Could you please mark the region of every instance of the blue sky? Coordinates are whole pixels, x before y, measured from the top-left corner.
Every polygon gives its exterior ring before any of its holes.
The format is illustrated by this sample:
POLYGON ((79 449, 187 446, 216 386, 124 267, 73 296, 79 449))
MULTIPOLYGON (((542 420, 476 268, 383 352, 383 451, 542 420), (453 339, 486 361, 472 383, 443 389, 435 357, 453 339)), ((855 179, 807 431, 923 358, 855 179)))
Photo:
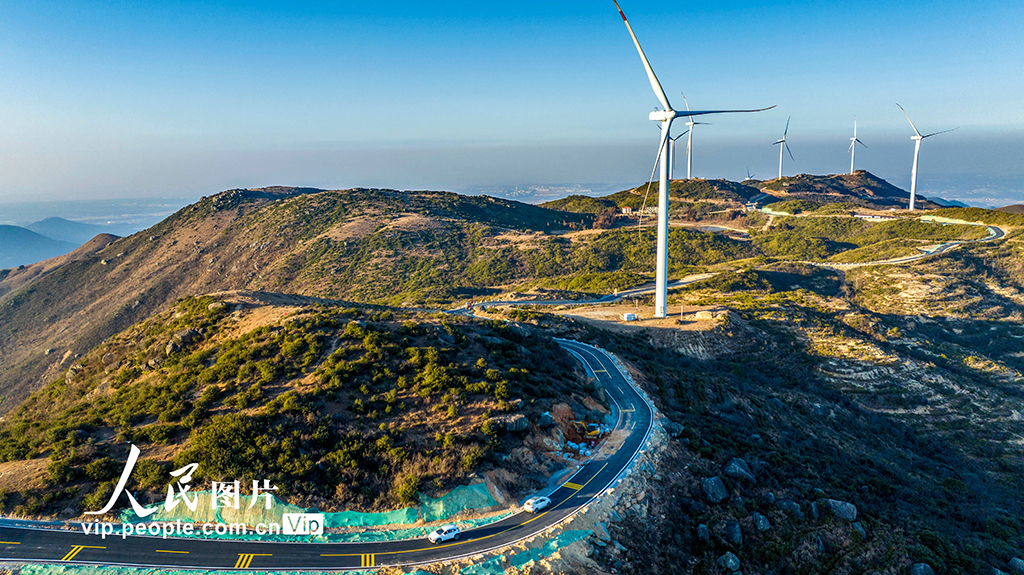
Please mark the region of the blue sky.
MULTIPOLYGON (((657 146, 657 131, 645 117, 657 104, 621 20, 611 2, 444 3, 372 2, 291 3, 155 2, 4 2, 0 24, 0 201, 209 194, 229 187, 277 184, 329 187, 370 186, 447 189, 581 182, 637 182, 647 179, 657 146)), ((849 166, 846 151, 854 114, 867 149, 858 152, 858 165, 907 187, 913 134, 894 102, 904 104, 922 131, 961 126, 960 131, 926 141, 922 151, 922 189, 951 196, 966 191, 975 175, 997 176, 1007 189, 1024 190, 1024 46, 1020 34, 1024 5, 1007 2, 803 2, 661 3, 627 0, 622 5, 676 108, 683 90, 695 108, 779 105, 768 113, 718 118, 695 135, 695 174, 704 177, 742 178, 747 168, 765 178, 774 175, 778 156, 771 146, 792 114, 790 140, 796 160, 786 172, 835 173, 849 166)))

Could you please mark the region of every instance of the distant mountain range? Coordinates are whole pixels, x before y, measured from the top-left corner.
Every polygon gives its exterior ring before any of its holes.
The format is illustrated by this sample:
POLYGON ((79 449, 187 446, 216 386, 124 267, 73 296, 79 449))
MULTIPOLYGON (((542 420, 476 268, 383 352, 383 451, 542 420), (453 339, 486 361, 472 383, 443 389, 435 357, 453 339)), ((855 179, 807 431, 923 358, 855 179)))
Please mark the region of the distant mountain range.
POLYGON ((69 253, 101 234, 116 236, 126 235, 135 229, 130 225, 103 226, 73 221, 58 217, 50 217, 23 227, 10 225, 0 225, 0 269, 11 268, 32 264, 69 253))
POLYGON ((11 268, 40 261, 65 254, 75 249, 79 244, 56 240, 38 233, 33 230, 16 226, 0 225, 0 268, 11 268))

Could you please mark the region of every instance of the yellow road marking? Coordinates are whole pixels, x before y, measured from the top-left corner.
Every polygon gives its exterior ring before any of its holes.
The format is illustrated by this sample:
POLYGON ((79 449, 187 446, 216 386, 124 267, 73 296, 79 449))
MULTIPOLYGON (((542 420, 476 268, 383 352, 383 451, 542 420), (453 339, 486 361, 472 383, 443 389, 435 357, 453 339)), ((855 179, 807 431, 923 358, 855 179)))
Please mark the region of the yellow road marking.
POLYGON ((188 554, 189 552, 188 551, 166 550, 155 550, 155 552, 160 553, 165 553, 184 554, 188 554))
POLYGON ((608 371, 606 370, 594 370, 595 373, 606 373, 607 375, 608 371))
POLYGON ((631 413, 635 412, 635 409, 631 408, 632 409, 625 409, 621 410, 621 412, 626 413, 631 413))
POLYGON ((248 569, 250 566, 254 557, 257 556, 271 556, 271 554, 239 554, 239 558, 236 562, 235 567, 237 569, 248 569))
POLYGON ((105 547, 99 546, 91 546, 75 545, 60 561, 70 561, 82 550, 87 548, 90 549, 105 549, 105 547))
POLYGON ((562 486, 576 491, 578 491, 582 489, 582 485, 570 482, 567 482, 562 486))
POLYGON ((0 541, 0 544, 11 545, 16 545, 20 544, 20 542, 4 541, 0 541))
POLYGON ((371 567, 375 566, 375 554, 365 554, 361 556, 361 567, 371 567))

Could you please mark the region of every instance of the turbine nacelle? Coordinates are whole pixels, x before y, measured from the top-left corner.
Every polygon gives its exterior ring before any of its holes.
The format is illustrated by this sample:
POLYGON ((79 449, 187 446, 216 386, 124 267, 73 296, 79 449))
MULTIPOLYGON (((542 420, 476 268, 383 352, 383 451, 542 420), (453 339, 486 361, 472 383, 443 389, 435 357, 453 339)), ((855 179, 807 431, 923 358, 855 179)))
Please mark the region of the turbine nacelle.
POLYGON ((674 110, 657 110, 650 113, 649 118, 652 121, 662 122, 671 121, 681 115, 680 113, 674 110))

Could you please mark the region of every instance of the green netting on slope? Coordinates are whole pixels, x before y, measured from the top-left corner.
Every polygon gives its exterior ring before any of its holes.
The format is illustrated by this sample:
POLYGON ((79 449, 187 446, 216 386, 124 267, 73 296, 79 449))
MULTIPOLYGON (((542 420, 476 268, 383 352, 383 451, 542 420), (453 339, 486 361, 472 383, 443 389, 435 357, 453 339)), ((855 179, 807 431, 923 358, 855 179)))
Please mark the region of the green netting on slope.
POLYGON ((531 548, 517 554, 509 558, 509 564, 513 567, 520 568, 532 562, 551 555, 559 549, 567 546, 572 543, 586 538, 592 535, 594 531, 588 530, 575 530, 573 531, 567 531, 549 540, 541 548, 531 548))
POLYGON ((469 566, 459 571, 460 575, 504 575, 504 569, 502 563, 505 556, 497 556, 481 563, 469 566))
POLYGON ((335 513, 326 513, 325 524, 326 528, 347 527, 359 527, 385 525, 403 525, 415 523, 418 515, 418 510, 415 506, 387 512, 377 513, 364 513, 352 511, 346 511, 335 513))
MULTIPOLYGON (((265 501, 260 498, 250 510, 251 496, 243 495, 239 497, 239 509, 228 507, 213 508, 211 504, 212 491, 198 491, 193 493, 197 500, 196 508, 193 512, 183 502, 179 502, 171 511, 166 510, 163 503, 153 504, 145 507, 156 511, 142 519, 130 509, 123 511, 119 519, 124 523, 157 522, 174 522, 178 520, 196 523, 243 524, 253 526, 260 524, 283 523, 283 513, 316 513, 316 509, 307 509, 285 503, 273 496, 271 509, 266 509, 265 501)), ((389 525, 407 525, 415 523, 422 510, 422 521, 426 523, 448 519, 465 510, 489 508, 499 504, 488 491, 484 483, 456 488, 441 498, 435 499, 420 493, 421 506, 378 513, 365 513, 350 511, 325 514, 325 528, 366 527, 389 525)))
POLYGON ((453 516, 462 511, 469 509, 480 509, 498 505, 497 501, 491 496, 484 483, 458 487, 439 499, 433 499, 421 493, 420 496, 422 520, 427 523, 446 519, 453 516))
POLYGON ((251 496, 243 495, 239 497, 239 509, 219 507, 214 509, 211 505, 212 491, 199 491, 194 493, 197 499, 196 510, 191 510, 181 501, 170 511, 166 510, 163 503, 149 505, 145 508, 157 510, 143 519, 138 517, 133 510, 129 509, 122 512, 120 518, 122 523, 157 522, 173 522, 179 519, 184 522, 233 524, 240 523, 251 526, 259 524, 282 523, 282 514, 287 513, 307 513, 307 509, 287 504, 272 496, 272 504, 270 509, 266 509, 265 501, 261 498, 250 508, 251 496))

